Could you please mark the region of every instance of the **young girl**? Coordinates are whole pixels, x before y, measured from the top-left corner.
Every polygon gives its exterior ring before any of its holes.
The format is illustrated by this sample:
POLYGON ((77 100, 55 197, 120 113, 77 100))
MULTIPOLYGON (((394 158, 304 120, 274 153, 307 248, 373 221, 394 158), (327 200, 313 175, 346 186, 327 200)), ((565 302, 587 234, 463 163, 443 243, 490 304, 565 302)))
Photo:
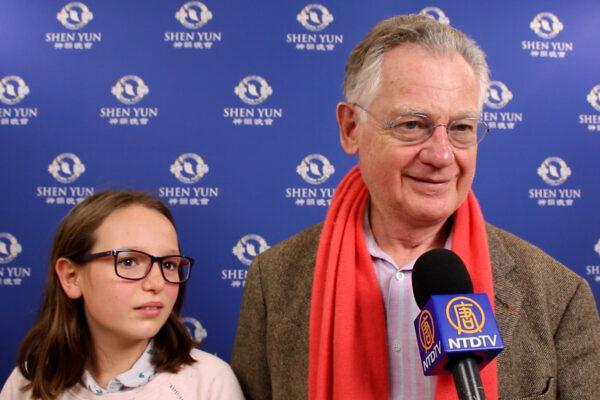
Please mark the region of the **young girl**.
POLYGON ((239 385, 229 366, 217 357, 193 348, 194 343, 179 317, 184 297, 185 283, 190 276, 193 260, 181 255, 173 218, 169 210, 159 201, 144 193, 125 191, 110 191, 94 195, 73 208, 59 225, 54 241, 43 303, 36 322, 22 343, 18 353, 18 367, 12 372, 0 394, 0 399, 99 399, 151 399, 170 400, 219 399, 228 400, 243 399, 239 385))

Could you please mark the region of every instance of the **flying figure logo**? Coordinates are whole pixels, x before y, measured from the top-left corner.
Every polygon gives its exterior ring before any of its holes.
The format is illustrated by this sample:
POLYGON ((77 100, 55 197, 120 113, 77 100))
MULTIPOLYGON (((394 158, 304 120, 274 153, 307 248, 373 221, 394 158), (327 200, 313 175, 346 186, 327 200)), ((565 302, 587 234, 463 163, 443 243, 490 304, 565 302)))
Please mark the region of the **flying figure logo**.
POLYGON ((435 328, 432 316, 428 310, 424 310, 419 317, 419 339, 422 346, 426 352, 431 349, 435 341, 435 328))
POLYGON ((60 11, 57 15, 57 18, 65 28, 72 30, 78 30, 82 28, 88 24, 93 18, 93 14, 86 5, 80 2, 72 2, 65 5, 60 11))
POLYGON ((0 264, 5 264, 10 262, 16 258, 22 251, 22 247, 17 240, 12 234, 5 232, 0 232, 0 264))
POLYGON ((30 92, 30 90, 23 79, 15 75, 6 76, 0 80, 0 101, 7 105, 14 105, 18 103, 26 97, 30 92))
POLYGON ((308 30, 316 32, 324 29, 333 22, 334 18, 333 16, 326 7, 320 4, 309 4, 303 8, 297 16, 297 20, 302 26, 308 30))
POLYGON ((572 173, 571 169, 568 166, 565 161, 558 157, 549 157, 544 160, 540 166, 537 171, 538 175, 542 178, 544 182, 552 186, 558 186, 564 183, 567 179, 572 173))
POLYGON ((194 153, 186 153, 179 156, 170 167, 170 171, 177 179, 183 183, 190 184, 197 182, 209 171, 209 167, 199 155, 194 153))
POLYGON ((447 25, 451 24, 449 19, 443 10, 437 7, 426 7, 420 11, 419 14, 427 16, 443 24, 447 25))
POLYGON ((79 178, 86 170, 85 166, 81 161, 78 156, 72 153, 63 153, 56 156, 48 167, 48 172, 58 181, 65 184, 73 182, 79 178))
POLYGON ((245 103, 251 105, 257 105, 263 102, 273 93, 273 89, 269 85, 265 79, 256 75, 251 75, 242 79, 234 89, 234 93, 245 103))
POLYGON ((449 301, 446 307, 446 316, 451 326, 455 328, 459 334, 465 333, 469 334, 481 332, 485 324, 485 315, 481 306, 475 300, 462 296, 457 296, 449 301))
POLYGON ((586 99, 591 106, 596 110, 600 112, 600 84, 598 84, 591 89, 586 98, 586 99))
POLYGON ((113 87, 112 86, 111 93, 121 102, 130 105, 139 102, 145 95, 149 93, 149 88, 140 77, 133 75, 126 75, 119 79, 113 87))
POLYGON ((259 254, 270 248, 265 240, 265 239, 258 235, 254 234, 248 234, 241 238, 232 249, 233 254, 237 257, 239 261, 248 266, 252 263, 253 259, 259 254))
POLYGON ((207 331, 198 320, 192 317, 183 317, 182 321, 189 332, 191 336, 196 342, 200 342, 208 336, 207 331))
POLYGON ((534 18, 530 23, 530 28, 540 37, 544 39, 551 39, 555 37, 564 29, 564 25, 560 21, 557 16, 552 13, 548 12, 542 12, 537 14, 534 18))
POLYGON ((308 183, 315 185, 321 184, 330 178, 336 170, 327 158, 320 154, 310 154, 303 159, 296 169, 296 172, 308 183))
POLYGON ((199 29, 208 23, 213 17, 213 15, 206 5, 198 1, 189 1, 180 8, 175 15, 175 18, 185 27, 189 29, 199 29))
POLYGON ((513 93, 509 89, 503 82, 499 81, 490 82, 486 92, 486 96, 485 105, 492 109, 500 109, 506 106, 513 98, 513 93))

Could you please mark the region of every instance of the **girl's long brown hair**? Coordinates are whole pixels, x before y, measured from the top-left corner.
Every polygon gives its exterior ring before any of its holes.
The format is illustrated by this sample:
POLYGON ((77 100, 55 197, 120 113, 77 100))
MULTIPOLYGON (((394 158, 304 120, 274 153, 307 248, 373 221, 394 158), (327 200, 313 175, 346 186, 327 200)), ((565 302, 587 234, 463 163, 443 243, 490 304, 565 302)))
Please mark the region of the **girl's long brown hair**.
MULTIPOLYGON (((175 226, 172 214, 162 202, 143 192, 131 191, 106 191, 91 196, 75 207, 61 221, 54 238, 43 300, 37 319, 21 344, 17 357, 17 364, 21 374, 30 381, 22 390, 30 390, 33 399, 53 400, 79 381, 88 363, 95 364, 95 356, 81 298, 74 300, 67 297, 63 291, 54 269, 57 260, 63 256, 76 263, 91 250, 96 239, 94 233, 107 216, 117 209, 133 205, 140 205, 161 213, 175 226)), ((173 309, 168 319, 154 338, 154 353, 152 362, 157 371, 177 372, 183 365, 194 363, 193 359, 190 355, 191 348, 195 344, 179 317, 184 297, 185 283, 180 285, 180 289, 173 309)))

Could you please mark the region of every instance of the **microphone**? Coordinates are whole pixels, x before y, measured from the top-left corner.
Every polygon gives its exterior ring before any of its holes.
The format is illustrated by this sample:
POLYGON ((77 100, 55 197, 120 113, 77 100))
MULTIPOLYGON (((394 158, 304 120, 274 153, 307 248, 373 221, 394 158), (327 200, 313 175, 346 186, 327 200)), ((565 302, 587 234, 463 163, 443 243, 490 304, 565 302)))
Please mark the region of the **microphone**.
POLYGON ((479 371, 505 348, 486 294, 474 294, 471 279, 463 262, 457 254, 447 249, 435 249, 426 252, 416 260, 412 273, 412 284, 415 300, 421 311, 414 322, 424 374, 428 376, 452 373, 459 400, 485 400, 485 395, 479 371))

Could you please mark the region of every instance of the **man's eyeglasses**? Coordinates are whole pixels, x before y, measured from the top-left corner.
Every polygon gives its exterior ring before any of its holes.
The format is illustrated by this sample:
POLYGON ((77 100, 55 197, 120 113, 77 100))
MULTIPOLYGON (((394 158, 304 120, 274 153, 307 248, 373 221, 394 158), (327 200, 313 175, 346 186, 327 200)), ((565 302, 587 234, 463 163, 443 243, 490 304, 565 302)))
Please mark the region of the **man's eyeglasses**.
POLYGON ((350 103, 365 112, 395 139, 407 144, 419 144, 424 142, 432 136, 435 128, 443 125, 446 129, 449 141, 455 148, 468 148, 479 143, 486 136, 490 129, 484 121, 474 117, 467 117, 452 121, 447 124, 436 124, 426 115, 418 113, 413 113, 403 114, 390 121, 383 121, 374 116, 370 111, 356 103, 350 103))
POLYGON ((194 262, 193 258, 179 255, 172 255, 156 257, 141 251, 133 250, 111 250, 108 251, 85 255, 82 259, 83 262, 87 262, 104 257, 112 256, 114 260, 114 266, 116 275, 124 279, 131 280, 143 280, 150 272, 155 261, 160 266, 160 270, 163 277, 167 282, 179 284, 188 280, 191 274, 191 268, 194 262))

